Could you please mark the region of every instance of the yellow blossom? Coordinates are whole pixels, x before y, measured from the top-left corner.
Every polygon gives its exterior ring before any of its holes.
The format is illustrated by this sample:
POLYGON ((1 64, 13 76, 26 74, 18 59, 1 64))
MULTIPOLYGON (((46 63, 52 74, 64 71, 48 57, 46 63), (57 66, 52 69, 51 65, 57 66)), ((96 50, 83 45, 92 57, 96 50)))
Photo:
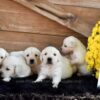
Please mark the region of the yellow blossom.
POLYGON ((87 69, 89 70, 93 69, 96 70, 95 74, 96 72, 95 76, 97 79, 99 75, 100 65, 100 21, 98 21, 98 22, 95 26, 92 31, 92 35, 88 38, 88 44, 87 51, 85 59, 87 64, 87 69))
POLYGON ((99 76, 99 71, 97 71, 95 76, 96 78, 97 80, 99 76))

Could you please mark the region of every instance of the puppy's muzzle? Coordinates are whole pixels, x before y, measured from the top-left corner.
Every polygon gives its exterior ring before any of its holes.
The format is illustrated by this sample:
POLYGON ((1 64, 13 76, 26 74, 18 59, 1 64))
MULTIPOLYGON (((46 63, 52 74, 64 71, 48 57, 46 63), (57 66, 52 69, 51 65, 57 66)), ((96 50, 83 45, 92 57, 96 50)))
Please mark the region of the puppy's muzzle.
POLYGON ((34 64, 35 60, 34 62, 34 59, 30 59, 30 64, 34 64))
POLYGON ((52 58, 48 57, 50 58, 47 58, 47 64, 52 64, 52 58))

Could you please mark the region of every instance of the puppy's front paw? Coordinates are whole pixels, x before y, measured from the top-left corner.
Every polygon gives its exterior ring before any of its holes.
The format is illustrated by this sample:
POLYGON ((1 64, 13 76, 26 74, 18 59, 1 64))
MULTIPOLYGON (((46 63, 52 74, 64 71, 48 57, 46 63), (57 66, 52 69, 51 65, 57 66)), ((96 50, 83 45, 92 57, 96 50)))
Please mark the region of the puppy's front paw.
POLYGON ((52 88, 53 87, 54 88, 58 88, 58 84, 53 84, 52 88))
POLYGON ((8 82, 12 79, 10 78, 4 78, 3 81, 8 82))
POLYGON ((35 83, 42 82, 42 80, 37 80, 32 83, 35 83))

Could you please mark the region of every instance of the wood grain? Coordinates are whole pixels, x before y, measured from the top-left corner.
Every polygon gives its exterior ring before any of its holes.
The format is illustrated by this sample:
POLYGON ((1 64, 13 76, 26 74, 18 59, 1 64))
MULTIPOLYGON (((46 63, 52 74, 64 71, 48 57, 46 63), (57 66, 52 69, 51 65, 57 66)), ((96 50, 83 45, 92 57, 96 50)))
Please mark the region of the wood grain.
MULTIPOLYGON (((11 1, 12 0, 1 0, 2 2, 0 4, 0 29, 2 30, 13 31, 26 32, 35 33, 46 34, 61 35, 66 36, 66 34, 72 35, 76 35, 78 34, 72 31, 66 27, 63 27, 62 25, 55 23, 57 22, 52 21, 45 17, 32 11, 21 5, 11 1), (42 28, 41 26, 42 24, 42 28)), ((60 5, 57 7, 62 8, 63 13, 70 12, 76 15, 77 17, 78 15, 81 19, 85 19, 83 20, 91 25, 91 28, 89 34, 91 34, 91 30, 94 25, 100 18, 100 16, 99 9, 93 9, 77 7, 67 6, 62 6, 60 5)), ((81 31, 81 28, 80 29, 81 31)))
MULTIPOLYGON (((39 14, 37 14, 37 13, 30 10, 23 6, 9 0, 2 0, 2 2, 0 2, 0 30, 14 31, 23 32, 37 33, 38 35, 38 33, 43 34, 48 34, 55 35, 66 36, 66 34, 73 35, 77 35, 77 33, 53 21, 52 21, 49 19, 39 14)), ((78 34, 78 35, 82 36, 79 34, 78 34)))
POLYGON ((72 6, 85 7, 92 8, 96 8, 100 9, 100 0, 49 0, 47 1, 51 2, 55 4, 65 5, 69 6, 67 5, 72 6))
POLYGON ((12 0, 32 10, 37 12, 38 13, 42 14, 42 15, 47 17, 57 22, 66 27, 68 27, 68 28, 73 30, 77 32, 82 34, 83 35, 87 37, 91 34, 89 34, 91 31, 91 25, 88 23, 84 21, 84 20, 77 16, 73 14, 66 12, 66 15, 64 12, 54 5, 50 3, 49 4, 46 0, 42 0, 46 2, 42 2, 39 0, 33 0, 35 1, 29 0, 30 1, 26 0, 21 1, 23 0, 12 0))
MULTIPOLYGON (((61 47, 63 40, 65 37, 66 36, 59 36, 49 35, 37 34, 33 33, 35 34, 28 33, 12 32, 3 31, 0 31, 0 47, 6 48, 6 49, 10 51, 15 50, 23 50, 28 47, 31 46, 35 46, 42 50, 44 47, 51 45, 56 47, 59 48, 61 47)), ((78 38, 85 44, 86 44, 87 38, 83 37, 81 37, 77 35, 77 39, 78 38)))

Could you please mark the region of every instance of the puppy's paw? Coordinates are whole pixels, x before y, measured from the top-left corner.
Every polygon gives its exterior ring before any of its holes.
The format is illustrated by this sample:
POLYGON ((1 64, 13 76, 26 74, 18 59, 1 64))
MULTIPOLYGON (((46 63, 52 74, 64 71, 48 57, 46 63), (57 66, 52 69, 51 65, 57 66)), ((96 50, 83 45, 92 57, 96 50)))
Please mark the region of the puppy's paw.
POLYGON ((58 84, 53 84, 52 88, 53 87, 54 88, 58 88, 58 84))
POLYGON ((41 81, 43 80, 35 80, 37 81, 33 81, 33 83, 43 82, 41 81))
POLYGON ((8 82, 12 79, 10 78, 4 78, 3 81, 8 82))

